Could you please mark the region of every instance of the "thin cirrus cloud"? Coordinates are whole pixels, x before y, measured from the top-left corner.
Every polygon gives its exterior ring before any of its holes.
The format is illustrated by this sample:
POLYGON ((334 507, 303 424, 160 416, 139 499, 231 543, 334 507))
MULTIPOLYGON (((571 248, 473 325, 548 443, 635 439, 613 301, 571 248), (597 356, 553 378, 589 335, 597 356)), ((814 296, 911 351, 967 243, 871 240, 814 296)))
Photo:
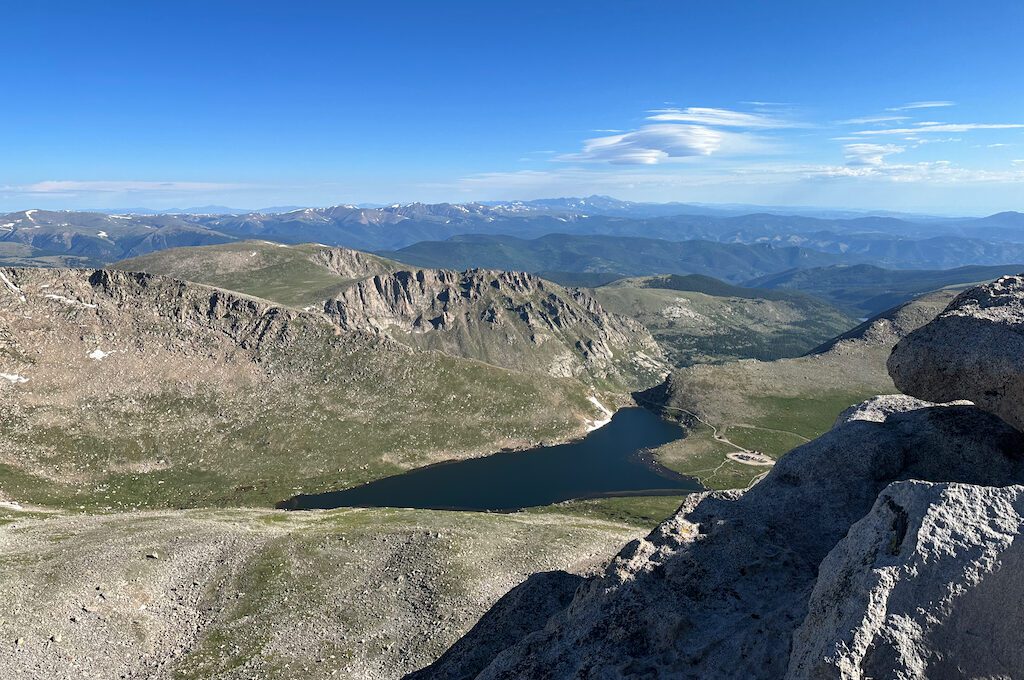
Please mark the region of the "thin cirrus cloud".
POLYGON ((768 129, 775 128, 796 127, 796 123, 765 114, 742 112, 716 108, 690 107, 683 109, 661 109, 649 111, 648 120, 663 122, 681 122, 722 127, 753 128, 768 129))
POLYGON ((942 132, 949 133, 960 133, 978 130, 993 130, 1016 129, 1024 128, 1024 124, 1016 123, 945 123, 933 121, 916 123, 914 127, 886 128, 857 131, 853 134, 866 136, 875 135, 910 135, 924 133, 942 132))
POLYGON ((849 166, 880 166, 884 164, 887 156, 905 152, 907 147, 892 144, 854 143, 844 145, 844 152, 849 166))
POLYGON ((865 125, 897 122, 907 120, 909 120, 910 116, 899 115, 887 116, 870 116, 853 118, 837 121, 837 124, 844 125, 865 125))
POLYGON ((929 101, 916 101, 893 107, 886 109, 888 111, 904 111, 920 109, 941 108, 955 106, 956 102, 945 100, 931 100, 929 101))
POLYGON ((770 142, 751 132, 797 126, 793 123, 770 115, 713 108, 691 107, 652 110, 645 119, 652 122, 634 130, 584 140, 582 151, 561 155, 557 160, 575 162, 599 162, 620 165, 654 165, 675 160, 720 154, 762 153, 771 149, 770 142))

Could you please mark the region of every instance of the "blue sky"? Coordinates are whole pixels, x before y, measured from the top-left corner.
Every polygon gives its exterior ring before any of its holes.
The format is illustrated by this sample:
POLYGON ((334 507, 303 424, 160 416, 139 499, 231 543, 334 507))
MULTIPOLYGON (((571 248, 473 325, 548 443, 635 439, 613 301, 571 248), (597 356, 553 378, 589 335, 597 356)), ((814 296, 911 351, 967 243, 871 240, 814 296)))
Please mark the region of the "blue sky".
POLYGON ((0 209, 146 206, 160 208, 214 203, 253 208, 282 204, 507 199, 600 193, 637 200, 809 205, 969 214, 1024 207, 1024 4, 1018 0, 873 2, 626 1, 328 2, 37 2, 6 4, 0 77, 6 96, 0 111, 0 209))

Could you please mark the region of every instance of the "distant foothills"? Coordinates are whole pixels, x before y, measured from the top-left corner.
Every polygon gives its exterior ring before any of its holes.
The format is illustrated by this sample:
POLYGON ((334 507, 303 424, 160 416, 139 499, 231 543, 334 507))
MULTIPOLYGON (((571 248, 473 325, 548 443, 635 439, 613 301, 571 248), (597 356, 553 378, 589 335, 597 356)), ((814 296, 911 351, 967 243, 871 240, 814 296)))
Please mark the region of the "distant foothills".
POLYGON ((552 277, 580 274, 614 277, 696 273, 744 284, 786 273, 813 268, 860 265, 892 269, 943 270, 968 266, 999 266, 1024 262, 1024 213, 1010 211, 982 217, 943 217, 897 213, 742 206, 637 203, 600 196, 525 201, 422 204, 418 203, 377 206, 341 205, 323 208, 277 207, 249 213, 218 206, 159 212, 137 209, 118 212, 56 211, 32 209, 0 215, 0 265, 95 267, 173 247, 211 245, 257 239, 289 244, 316 243, 374 252, 412 265, 463 269, 473 267, 545 272, 552 277))

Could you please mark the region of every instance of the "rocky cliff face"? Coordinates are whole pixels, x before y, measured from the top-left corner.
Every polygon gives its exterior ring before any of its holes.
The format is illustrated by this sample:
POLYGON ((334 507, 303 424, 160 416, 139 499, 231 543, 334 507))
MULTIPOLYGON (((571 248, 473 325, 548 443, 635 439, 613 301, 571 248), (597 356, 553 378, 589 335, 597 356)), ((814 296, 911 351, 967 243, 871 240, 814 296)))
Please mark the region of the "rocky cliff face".
MULTIPOLYGON (((874 678, 1015 677, 1024 666, 1017 603, 1024 592, 1017 539, 1024 529, 1024 434, 1010 425, 1021 413, 1021 402, 996 391, 980 407, 965 401, 937 405, 909 396, 878 397, 846 411, 829 433, 783 457, 765 479, 748 490, 695 495, 647 538, 627 545, 601 576, 581 585, 570 604, 550 618, 543 628, 521 636, 516 616, 531 617, 530 611, 505 610, 495 629, 508 631, 505 649, 486 661, 444 656, 432 670, 440 677, 517 678, 577 678, 664 677, 683 678, 874 678)), ((937 320, 910 334, 893 354, 898 379, 911 393, 925 392, 909 376, 915 346, 939 336, 953 314, 987 330, 976 336, 965 330, 955 344, 977 347, 979 357, 991 343, 1014 342, 1013 332, 994 323, 992 307, 972 302, 1007 295, 1001 310, 1021 303, 1024 292, 1004 280, 960 296, 937 320)), ((934 353, 929 361, 958 378, 942 396, 946 401, 985 393, 986 383, 1024 367, 1024 353, 1012 362, 996 350, 1001 371, 953 371, 954 357, 934 353)))
POLYGON ((660 348, 646 329, 634 321, 608 312, 588 294, 565 288, 526 273, 473 270, 462 272, 433 269, 416 269, 360 251, 313 244, 286 246, 257 240, 216 246, 165 251, 118 263, 117 268, 158 274, 238 291, 306 311, 323 311, 342 328, 395 339, 407 346, 439 352, 529 374, 580 379, 594 387, 625 391, 657 383, 667 371, 660 348))
MULTIPOLYGON (((32 364, 51 359, 55 353, 63 354, 79 343, 54 332, 58 326, 75 334, 74 340, 94 341, 103 355, 96 363, 116 349, 123 351, 129 346, 137 347, 147 342, 159 342, 163 348, 189 355, 214 353, 223 358, 239 353, 251 360, 268 342, 286 347, 294 338, 293 325, 300 313, 255 298, 148 274, 111 270, 23 269, 0 269, 0 286, 6 288, 0 301, 12 345, 20 347, 25 361, 32 364)), ((66 360, 70 366, 76 363, 69 355, 66 360)))
POLYGON ((510 369, 567 377, 585 376, 639 386, 655 382, 665 371, 661 351, 647 330, 637 322, 605 312, 594 298, 578 290, 571 291, 527 273, 472 270, 463 272, 423 269, 373 276, 346 289, 325 304, 325 312, 342 327, 389 333, 395 338, 412 345, 479 360, 510 369))
POLYGON ((311 258, 315 263, 319 264, 343 278, 360 279, 373 275, 387 273, 397 268, 398 264, 361 251, 336 247, 322 247, 315 251, 311 258))

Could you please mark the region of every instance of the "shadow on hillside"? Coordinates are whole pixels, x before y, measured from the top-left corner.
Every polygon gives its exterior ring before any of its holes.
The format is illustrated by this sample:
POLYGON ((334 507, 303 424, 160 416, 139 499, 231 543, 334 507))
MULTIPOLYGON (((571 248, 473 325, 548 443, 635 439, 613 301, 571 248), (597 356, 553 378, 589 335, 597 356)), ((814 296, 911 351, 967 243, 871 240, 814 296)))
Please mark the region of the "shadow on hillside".
POLYGON ((404 680, 469 680, 477 676, 500 652, 516 643, 529 634, 544 627, 549 618, 569 605, 578 588, 587 579, 562 571, 550 571, 533 574, 525 581, 511 590, 495 603, 469 632, 462 637, 435 662, 429 666, 405 676, 404 680))

